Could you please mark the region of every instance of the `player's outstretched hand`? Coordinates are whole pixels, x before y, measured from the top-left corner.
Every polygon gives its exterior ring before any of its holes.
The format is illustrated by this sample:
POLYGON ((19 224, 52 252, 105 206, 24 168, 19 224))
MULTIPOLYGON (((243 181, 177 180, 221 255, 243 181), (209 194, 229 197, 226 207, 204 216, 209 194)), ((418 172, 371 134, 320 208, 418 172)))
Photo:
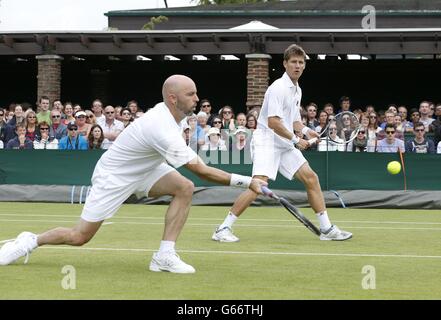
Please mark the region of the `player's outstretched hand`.
POLYGON ((269 184, 263 180, 257 178, 253 178, 249 187, 251 190, 258 194, 262 194, 262 186, 266 186, 269 184))

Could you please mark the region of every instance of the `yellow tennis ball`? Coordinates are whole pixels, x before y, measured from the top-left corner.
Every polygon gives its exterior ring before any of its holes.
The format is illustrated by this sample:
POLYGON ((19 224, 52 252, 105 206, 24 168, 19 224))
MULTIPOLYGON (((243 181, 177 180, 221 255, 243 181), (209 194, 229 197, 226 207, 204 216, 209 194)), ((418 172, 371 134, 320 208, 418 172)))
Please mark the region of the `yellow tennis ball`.
POLYGON ((389 173, 394 175, 399 173, 401 170, 401 164, 397 161, 392 161, 388 163, 387 168, 387 169, 389 173))

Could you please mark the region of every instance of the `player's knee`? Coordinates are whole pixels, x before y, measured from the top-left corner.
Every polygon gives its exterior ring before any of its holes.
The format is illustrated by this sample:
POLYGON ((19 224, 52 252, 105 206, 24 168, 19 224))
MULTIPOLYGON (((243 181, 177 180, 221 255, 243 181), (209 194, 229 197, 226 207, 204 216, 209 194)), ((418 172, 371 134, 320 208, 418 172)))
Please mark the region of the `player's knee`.
POLYGON ((184 179, 179 185, 176 196, 177 195, 184 197, 192 197, 194 190, 194 183, 191 181, 187 179, 184 179))

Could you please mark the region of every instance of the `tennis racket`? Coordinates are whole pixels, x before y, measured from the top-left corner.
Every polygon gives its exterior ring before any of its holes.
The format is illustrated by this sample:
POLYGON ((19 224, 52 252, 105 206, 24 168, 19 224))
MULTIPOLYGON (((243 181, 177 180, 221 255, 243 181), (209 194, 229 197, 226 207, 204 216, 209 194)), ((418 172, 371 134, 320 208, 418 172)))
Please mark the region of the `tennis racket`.
POLYGON ((279 203, 283 206, 296 218, 312 232, 318 236, 320 236, 321 233, 319 229, 311 222, 293 205, 287 200, 284 198, 276 195, 268 188, 264 186, 261 187, 263 194, 272 198, 279 201, 279 203))
POLYGON ((323 129, 321 133, 319 138, 313 138, 308 140, 309 144, 311 145, 317 142, 321 138, 325 136, 327 140, 333 144, 340 145, 345 145, 349 143, 354 140, 357 136, 360 129, 361 125, 356 115, 349 111, 344 111, 334 116, 330 116, 327 126, 323 129))

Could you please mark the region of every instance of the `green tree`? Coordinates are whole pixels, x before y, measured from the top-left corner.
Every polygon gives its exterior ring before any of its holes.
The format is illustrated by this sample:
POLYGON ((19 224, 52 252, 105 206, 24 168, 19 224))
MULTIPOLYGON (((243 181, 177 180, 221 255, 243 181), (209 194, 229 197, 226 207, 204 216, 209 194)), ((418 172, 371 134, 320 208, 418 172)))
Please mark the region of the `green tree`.
POLYGON ((148 23, 144 24, 145 25, 141 28, 144 30, 152 30, 154 29, 156 24, 169 21, 168 20, 168 18, 164 16, 160 15, 162 16, 152 17, 148 23))

